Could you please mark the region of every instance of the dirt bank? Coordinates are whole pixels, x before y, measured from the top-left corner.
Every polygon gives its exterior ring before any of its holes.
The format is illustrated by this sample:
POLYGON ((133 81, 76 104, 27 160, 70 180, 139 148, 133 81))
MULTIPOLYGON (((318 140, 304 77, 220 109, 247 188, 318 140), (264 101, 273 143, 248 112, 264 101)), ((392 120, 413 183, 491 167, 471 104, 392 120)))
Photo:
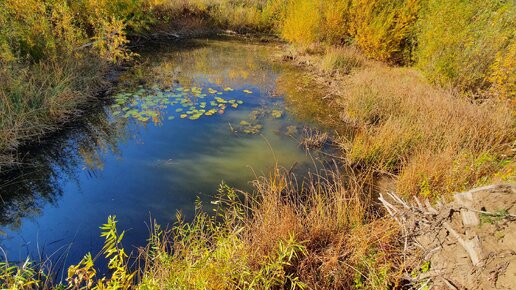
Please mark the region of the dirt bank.
POLYGON ((407 274, 407 279, 420 286, 427 285, 435 289, 514 289, 516 278, 516 184, 510 184, 486 186, 454 195, 454 200, 448 203, 439 202, 433 206, 427 201, 415 200, 411 202, 406 202, 393 195, 386 196, 381 198, 385 206, 404 229, 406 240, 406 252, 410 256, 406 259, 415 265, 419 263, 420 267, 407 274))

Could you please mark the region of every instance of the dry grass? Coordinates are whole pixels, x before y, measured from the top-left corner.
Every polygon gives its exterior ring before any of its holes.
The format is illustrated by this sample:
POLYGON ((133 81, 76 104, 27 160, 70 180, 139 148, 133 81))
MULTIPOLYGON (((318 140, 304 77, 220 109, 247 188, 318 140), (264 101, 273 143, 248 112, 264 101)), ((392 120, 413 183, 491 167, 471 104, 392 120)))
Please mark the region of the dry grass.
POLYGON ((367 288, 384 289, 396 281, 395 269, 399 266, 396 259, 396 249, 392 247, 396 242, 398 230, 391 220, 379 218, 373 207, 371 193, 366 185, 361 182, 362 178, 344 180, 342 172, 336 167, 328 171, 323 170, 317 175, 313 175, 300 184, 294 177, 275 171, 271 176, 259 178, 255 183, 258 195, 258 201, 253 208, 253 216, 249 223, 248 240, 255 254, 259 256, 269 251, 276 239, 286 239, 292 232, 306 246, 307 252, 305 256, 300 258, 295 270, 299 278, 306 283, 310 289, 349 289, 363 283, 367 288))
POLYGON ((493 100, 482 103, 476 103, 447 91, 432 86, 415 70, 403 68, 392 68, 377 64, 369 69, 360 71, 347 78, 343 86, 344 95, 339 99, 343 110, 343 119, 359 128, 355 137, 341 144, 351 163, 355 165, 370 166, 380 171, 386 171, 398 174, 398 189, 401 193, 412 194, 437 195, 464 189, 490 180, 496 175, 511 176, 506 171, 514 157, 512 149, 515 135, 510 102, 493 100))
POLYGON ((328 132, 310 128, 304 128, 303 133, 302 139, 300 140, 300 144, 306 149, 304 150, 317 149, 321 149, 329 140, 330 142, 330 135, 328 132))
POLYGON ((77 115, 81 107, 106 84, 103 78, 105 71, 105 64, 95 58, 87 59, 68 59, 24 66, 13 63, 3 63, 0 69, 0 105, 0 164, 0 170, 3 165, 7 165, 16 159, 11 153, 21 145, 28 141, 33 142, 45 134, 57 129, 60 124, 77 115))
POLYGON ((372 205, 371 192, 363 192, 366 187, 356 179, 344 180, 337 167, 322 171, 301 182, 287 172, 277 169, 270 174, 254 181, 256 192, 252 195, 244 194, 242 201, 238 201, 230 194, 216 203, 225 203, 223 210, 218 210, 221 222, 215 223, 205 215, 198 213, 196 220, 191 224, 180 223, 172 231, 154 235, 157 239, 150 243, 143 255, 146 266, 143 272, 142 285, 158 285, 162 288, 171 287, 202 288, 205 282, 210 280, 210 288, 215 285, 217 289, 248 288, 252 285, 259 289, 268 289, 272 286, 283 288, 298 283, 296 287, 311 289, 349 289, 355 287, 364 287, 370 289, 383 289, 398 284, 398 273, 402 267, 397 242, 398 229, 392 220, 380 218, 372 205), (285 260, 284 253, 290 247, 296 248, 291 259, 285 260), (158 252, 153 252, 154 245, 158 245, 158 252))
POLYGON ((354 47, 329 47, 322 58, 318 64, 321 70, 326 73, 338 72, 342 74, 347 74, 351 73, 354 69, 362 67, 366 61, 365 57, 354 47))

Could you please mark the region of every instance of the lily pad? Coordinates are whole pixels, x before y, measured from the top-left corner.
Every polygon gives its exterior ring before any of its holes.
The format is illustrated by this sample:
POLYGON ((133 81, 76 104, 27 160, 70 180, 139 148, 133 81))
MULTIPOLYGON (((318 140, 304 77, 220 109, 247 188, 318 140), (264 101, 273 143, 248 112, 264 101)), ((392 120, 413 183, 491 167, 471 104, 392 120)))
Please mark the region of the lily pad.
POLYGON ((271 115, 275 118, 279 119, 280 118, 283 116, 283 111, 279 110, 272 110, 271 115))

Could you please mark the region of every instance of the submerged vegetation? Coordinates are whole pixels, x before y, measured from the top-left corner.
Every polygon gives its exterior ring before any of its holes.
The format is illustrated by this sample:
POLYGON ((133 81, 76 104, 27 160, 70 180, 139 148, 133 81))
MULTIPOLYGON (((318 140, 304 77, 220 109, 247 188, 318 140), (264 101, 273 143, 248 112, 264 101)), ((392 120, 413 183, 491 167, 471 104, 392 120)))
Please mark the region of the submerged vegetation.
MULTIPOLYGON (((0 153, 0 166, 16 161, 15 150, 21 145, 39 138, 75 116, 93 96, 108 86, 104 76, 113 66, 131 60, 135 55, 128 47, 130 35, 146 35, 156 29, 164 30, 180 18, 190 20, 187 24, 196 27, 200 24, 234 31, 274 34, 291 43, 293 48, 285 58, 303 66, 304 77, 277 80, 278 91, 285 93, 287 101, 337 133, 332 142, 339 150, 341 163, 299 182, 290 172, 276 168, 271 174, 254 180, 255 191, 252 195, 221 185, 214 215, 206 213, 198 203, 194 221, 185 221, 179 214, 177 224, 167 231, 154 224, 148 245, 138 253, 138 266, 130 265, 112 217, 102 229, 107 242, 102 252, 109 260, 110 278, 98 277, 91 254, 69 269, 67 284, 71 289, 93 288, 98 289, 136 288, 141 289, 397 289, 405 286, 404 274, 418 268, 401 255, 402 247, 398 225, 378 209, 374 201, 375 177, 392 176, 398 193, 408 196, 445 197, 454 192, 501 180, 514 180, 514 99, 516 92, 516 46, 514 31, 516 23, 516 5, 514 1, 376 0, 240 0, 142 0, 82 1, 0 0, 0 153), (321 94, 307 94, 315 85, 322 90, 321 94), (342 164, 348 169, 345 174, 339 171, 342 164)), ((145 121, 160 117, 154 107, 177 106, 175 118, 199 119, 244 104, 241 100, 220 97, 232 88, 180 88, 141 89, 137 96, 123 92, 114 97, 113 113, 145 121)), ((0 284, 13 289, 67 287, 62 285, 55 286, 28 262, 21 265, 0 264, 0 284)), ((236 128, 245 133, 259 133, 262 126, 254 122, 261 111, 255 111, 236 128)), ((310 132, 303 144, 306 148, 319 148, 331 138, 327 133, 315 134, 310 132)), ((269 114, 280 119, 284 112, 273 109, 269 114)))

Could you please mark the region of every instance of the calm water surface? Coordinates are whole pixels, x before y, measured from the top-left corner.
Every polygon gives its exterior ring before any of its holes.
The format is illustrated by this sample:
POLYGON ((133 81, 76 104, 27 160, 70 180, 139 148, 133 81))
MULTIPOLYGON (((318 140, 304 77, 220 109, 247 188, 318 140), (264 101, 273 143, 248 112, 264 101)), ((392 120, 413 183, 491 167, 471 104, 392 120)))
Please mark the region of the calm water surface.
POLYGON ((177 211, 182 211, 187 217, 191 217, 196 197, 209 202, 222 181, 237 188, 252 190, 249 182, 257 175, 268 172, 276 162, 287 168, 294 166, 301 173, 312 165, 312 160, 298 145, 296 139, 305 124, 293 117, 291 108, 285 108, 284 96, 275 94, 278 79, 286 76, 288 69, 281 64, 271 61, 271 56, 280 52, 272 43, 267 45, 231 40, 194 40, 181 45, 167 44, 141 53, 142 64, 122 75, 117 91, 110 99, 110 103, 100 107, 48 144, 27 153, 26 159, 34 164, 2 178, 0 182, 0 190, 3 199, 0 216, 1 245, 11 261, 23 260, 29 255, 35 258, 68 249, 65 264, 76 263, 87 252, 97 253, 102 245, 99 226, 106 222, 108 215, 116 215, 119 221, 118 229, 127 231, 124 241, 126 248, 143 245, 148 237, 148 222, 151 216, 164 225, 173 223, 177 211))

